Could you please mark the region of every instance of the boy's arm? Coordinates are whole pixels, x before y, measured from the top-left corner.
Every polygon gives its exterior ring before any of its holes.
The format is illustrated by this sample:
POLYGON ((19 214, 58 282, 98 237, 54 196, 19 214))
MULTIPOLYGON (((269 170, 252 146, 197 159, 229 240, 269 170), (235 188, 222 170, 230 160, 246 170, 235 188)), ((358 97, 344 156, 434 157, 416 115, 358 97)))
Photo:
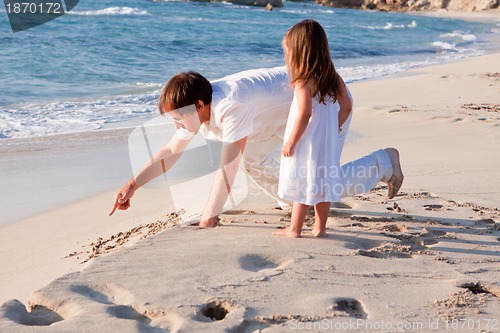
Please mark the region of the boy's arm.
POLYGON ((201 227, 213 227, 217 225, 218 215, 222 212, 225 202, 230 194, 232 185, 238 171, 239 164, 247 141, 247 136, 235 142, 225 145, 222 150, 221 163, 215 177, 212 190, 201 219, 200 224, 201 227))
POLYGON ((130 201, 136 190, 153 179, 162 174, 167 172, 175 163, 181 155, 191 140, 192 139, 183 140, 174 134, 170 141, 157 152, 142 168, 133 178, 129 180, 121 190, 116 194, 113 208, 109 214, 110 216, 114 213, 116 209, 125 210, 130 207, 130 201))
POLYGON ((296 85, 295 92, 295 97, 297 101, 298 115, 296 119, 290 136, 288 140, 284 145, 281 152, 283 156, 288 157, 293 155, 295 147, 298 142, 305 131, 312 113, 312 102, 311 85, 310 81, 305 84, 300 84, 296 85))

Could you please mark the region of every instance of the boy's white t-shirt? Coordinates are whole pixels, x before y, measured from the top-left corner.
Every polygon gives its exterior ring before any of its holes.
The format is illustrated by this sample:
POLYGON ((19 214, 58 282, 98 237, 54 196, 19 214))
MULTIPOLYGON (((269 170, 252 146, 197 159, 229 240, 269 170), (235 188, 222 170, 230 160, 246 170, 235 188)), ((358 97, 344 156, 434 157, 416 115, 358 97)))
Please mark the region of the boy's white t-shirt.
MULTIPOLYGON (((247 137, 247 143, 264 140, 268 137, 275 135, 283 136, 290 108, 293 98, 293 90, 290 85, 285 66, 275 68, 251 70, 240 72, 211 82, 213 90, 210 119, 209 124, 201 124, 200 133, 207 139, 231 143, 247 137)), ((177 130, 177 136, 182 139, 189 139, 193 135, 187 131, 177 130)))

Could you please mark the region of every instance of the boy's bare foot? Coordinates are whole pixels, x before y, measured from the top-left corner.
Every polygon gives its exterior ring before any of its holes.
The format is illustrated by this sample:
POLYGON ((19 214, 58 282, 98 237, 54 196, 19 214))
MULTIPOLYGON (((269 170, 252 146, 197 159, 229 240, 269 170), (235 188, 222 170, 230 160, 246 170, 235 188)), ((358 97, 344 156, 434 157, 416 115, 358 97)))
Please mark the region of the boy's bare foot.
POLYGON ((325 229, 321 230, 313 229, 311 232, 314 237, 321 238, 327 237, 327 233, 325 229))
POLYGON ((387 183, 388 185, 388 198, 391 199, 395 197, 399 191, 402 185, 404 178, 401 167, 399 157, 399 153, 397 149, 393 148, 386 148, 385 150, 388 154, 390 158, 393 170, 393 174, 387 183))
POLYGON ((391 199, 395 197, 399 191, 402 185, 403 181, 403 179, 401 178, 396 177, 398 176, 393 175, 387 184, 388 184, 388 198, 391 199))
POLYGON ((300 237, 301 233, 297 231, 293 230, 289 227, 285 228, 284 228, 278 231, 273 232, 273 235, 290 237, 292 238, 296 238, 300 237))

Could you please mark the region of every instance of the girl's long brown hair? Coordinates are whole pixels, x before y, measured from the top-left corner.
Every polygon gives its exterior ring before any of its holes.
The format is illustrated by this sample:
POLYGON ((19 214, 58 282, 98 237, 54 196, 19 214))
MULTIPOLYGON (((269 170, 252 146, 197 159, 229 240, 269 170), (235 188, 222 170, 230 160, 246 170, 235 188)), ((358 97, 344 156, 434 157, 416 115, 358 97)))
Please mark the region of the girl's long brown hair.
POLYGON ((288 69, 291 79, 291 84, 293 85, 299 82, 305 83, 312 79, 314 83, 312 92, 313 96, 318 96, 319 102, 325 104, 325 100, 331 100, 335 102, 338 96, 341 96, 341 80, 335 69, 330 53, 328 41, 325 31, 319 23, 313 20, 304 20, 292 26, 285 34, 284 39, 285 56, 288 69))

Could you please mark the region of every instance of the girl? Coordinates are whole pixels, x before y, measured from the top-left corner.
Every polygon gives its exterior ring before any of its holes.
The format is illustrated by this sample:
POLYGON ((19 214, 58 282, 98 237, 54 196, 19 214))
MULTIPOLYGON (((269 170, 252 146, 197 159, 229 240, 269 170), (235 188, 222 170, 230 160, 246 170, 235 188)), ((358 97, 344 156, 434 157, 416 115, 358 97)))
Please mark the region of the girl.
POLYGON ((336 71, 331 58, 326 34, 320 24, 313 20, 305 20, 290 28, 286 33, 283 40, 284 53, 291 84, 294 88, 294 97, 287 123, 282 151, 278 194, 281 198, 293 202, 290 227, 279 231, 274 234, 292 237, 300 237, 304 221, 310 206, 314 204, 315 214, 315 224, 312 232, 315 237, 326 237, 326 224, 330 208, 330 203, 341 199, 342 187, 340 167, 339 122, 342 123, 348 117, 351 107, 351 101, 344 83, 336 71), (344 105, 341 109, 339 102, 344 105))

